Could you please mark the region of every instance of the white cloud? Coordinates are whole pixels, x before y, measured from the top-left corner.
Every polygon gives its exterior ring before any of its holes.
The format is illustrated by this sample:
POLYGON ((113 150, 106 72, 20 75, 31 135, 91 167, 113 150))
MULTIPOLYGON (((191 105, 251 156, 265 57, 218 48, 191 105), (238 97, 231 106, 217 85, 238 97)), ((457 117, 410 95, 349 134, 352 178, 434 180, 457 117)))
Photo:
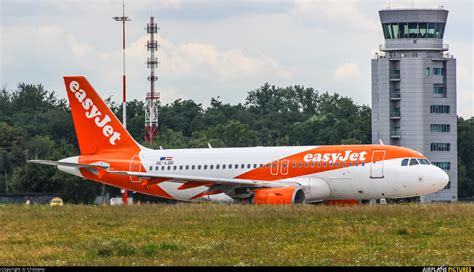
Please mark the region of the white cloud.
POLYGON ((174 44, 167 40, 161 38, 161 55, 163 70, 180 77, 194 77, 198 76, 210 80, 215 80, 227 84, 234 84, 240 81, 262 79, 266 76, 271 75, 288 79, 292 77, 291 72, 284 68, 276 61, 271 58, 262 55, 254 57, 246 55, 239 49, 219 50, 215 45, 193 42, 181 44, 174 44))
MULTIPOLYGON (((189 42, 178 44, 171 42, 162 36, 158 36, 158 40, 160 44, 159 50, 156 55, 159 59, 160 63, 158 71, 160 77, 167 80, 180 81, 191 81, 195 80, 212 82, 212 84, 218 83, 223 86, 238 85, 248 81, 255 82, 263 81, 270 76, 276 76, 285 79, 289 79, 293 76, 291 71, 285 68, 272 58, 263 55, 255 56, 248 56, 241 50, 236 48, 223 50, 212 44, 193 42, 189 42)), ((138 70, 144 67, 143 62, 147 58, 148 54, 144 47, 148 38, 144 36, 135 41, 127 51, 129 58, 143 61, 133 62, 138 65, 134 70, 138 70)))
POLYGON ((339 66, 338 66, 334 73, 333 79, 337 80, 356 79, 360 77, 361 76, 361 72, 358 64, 354 63, 345 63, 339 66))
MULTIPOLYGON (((295 0, 296 5, 293 11, 295 14, 295 18, 307 21, 311 21, 314 23, 318 23, 319 27, 325 27, 330 26, 333 31, 336 28, 346 31, 351 31, 355 30, 360 31, 377 31, 379 27, 379 22, 373 17, 364 16, 361 12, 358 3, 354 1, 340 0, 336 1, 314 0, 295 0)), ((344 34, 338 31, 338 35, 344 34)))

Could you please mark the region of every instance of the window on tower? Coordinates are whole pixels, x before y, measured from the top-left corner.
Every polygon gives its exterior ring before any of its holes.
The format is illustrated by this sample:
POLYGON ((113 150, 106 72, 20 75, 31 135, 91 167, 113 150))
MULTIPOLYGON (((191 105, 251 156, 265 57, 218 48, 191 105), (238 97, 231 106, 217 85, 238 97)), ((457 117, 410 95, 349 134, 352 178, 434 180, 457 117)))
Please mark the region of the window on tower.
POLYGON ((431 143, 431 151, 450 151, 450 143, 431 143))
POLYGON ((419 31, 418 27, 418 23, 408 23, 409 33, 409 38, 417 38, 418 36, 419 31))
POLYGON ((450 170, 450 162, 433 162, 432 164, 442 169, 443 170, 447 171, 450 170))
POLYGON ((440 133, 445 133, 450 132, 450 125, 448 124, 431 124, 431 132, 440 133))
POLYGON ((421 23, 417 24, 419 25, 419 38, 426 38, 427 34, 427 23, 421 23))
POLYGON ((443 23, 427 22, 393 22, 391 23, 383 23, 382 26, 384 37, 386 39, 413 38, 443 38, 444 34, 445 24, 443 23))
POLYGON ((448 105, 431 105, 430 109, 430 113, 443 114, 449 114, 450 110, 450 106, 448 105))
POLYGON ((433 23, 428 23, 427 26, 427 38, 434 38, 435 32, 435 25, 437 24, 433 23))
POLYGON ((443 68, 439 68, 435 67, 434 69, 433 67, 433 75, 444 75, 444 70, 443 68))
POLYGON ((400 37, 399 32, 399 24, 397 23, 391 23, 391 30, 392 30, 391 32, 393 36, 391 36, 395 39, 398 39, 400 37))

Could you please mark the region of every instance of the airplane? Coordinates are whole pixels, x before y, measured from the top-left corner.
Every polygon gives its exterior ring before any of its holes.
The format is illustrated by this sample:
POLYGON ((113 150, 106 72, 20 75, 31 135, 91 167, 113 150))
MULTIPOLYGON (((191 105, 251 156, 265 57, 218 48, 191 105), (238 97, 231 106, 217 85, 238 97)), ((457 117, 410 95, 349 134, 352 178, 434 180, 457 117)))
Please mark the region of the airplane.
POLYGON ((56 166, 61 171, 93 181, 162 198, 184 201, 200 202, 204 201, 263 204, 294 204, 341 200, 368 200, 386 198, 405 198, 419 196, 436 192, 444 188, 449 183, 448 175, 441 169, 431 164, 423 154, 408 148, 381 144, 359 145, 298 146, 221 148, 171 149, 154 150, 142 146, 134 140, 86 79, 82 76, 65 76, 64 80, 81 155, 67 158, 58 161, 30 160, 29 162, 56 166))

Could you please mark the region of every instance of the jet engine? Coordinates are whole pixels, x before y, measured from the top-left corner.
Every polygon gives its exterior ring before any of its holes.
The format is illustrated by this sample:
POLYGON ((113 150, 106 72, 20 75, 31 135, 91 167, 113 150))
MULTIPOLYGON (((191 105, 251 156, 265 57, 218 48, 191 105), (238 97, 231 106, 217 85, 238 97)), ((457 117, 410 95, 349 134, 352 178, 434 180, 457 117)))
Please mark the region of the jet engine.
POLYGON ((285 187, 283 188, 272 188, 258 189, 254 191, 253 204, 301 204, 305 203, 305 195, 303 190, 299 188, 295 187, 285 187))

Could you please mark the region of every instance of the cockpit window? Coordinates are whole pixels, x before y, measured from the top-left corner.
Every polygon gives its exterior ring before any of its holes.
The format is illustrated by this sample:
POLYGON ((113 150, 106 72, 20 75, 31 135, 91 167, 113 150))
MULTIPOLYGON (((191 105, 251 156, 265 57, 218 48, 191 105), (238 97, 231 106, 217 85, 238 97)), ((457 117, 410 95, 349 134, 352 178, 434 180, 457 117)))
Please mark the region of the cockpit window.
POLYGON ((416 160, 418 159, 411 158, 413 159, 410 159, 410 163, 409 164, 410 166, 414 165, 418 165, 420 163, 416 160))
POLYGON ((430 162, 426 159, 419 159, 420 164, 426 165, 430 165, 430 162))
POLYGON ((401 166, 407 166, 408 164, 409 159, 403 159, 401 163, 401 166))

